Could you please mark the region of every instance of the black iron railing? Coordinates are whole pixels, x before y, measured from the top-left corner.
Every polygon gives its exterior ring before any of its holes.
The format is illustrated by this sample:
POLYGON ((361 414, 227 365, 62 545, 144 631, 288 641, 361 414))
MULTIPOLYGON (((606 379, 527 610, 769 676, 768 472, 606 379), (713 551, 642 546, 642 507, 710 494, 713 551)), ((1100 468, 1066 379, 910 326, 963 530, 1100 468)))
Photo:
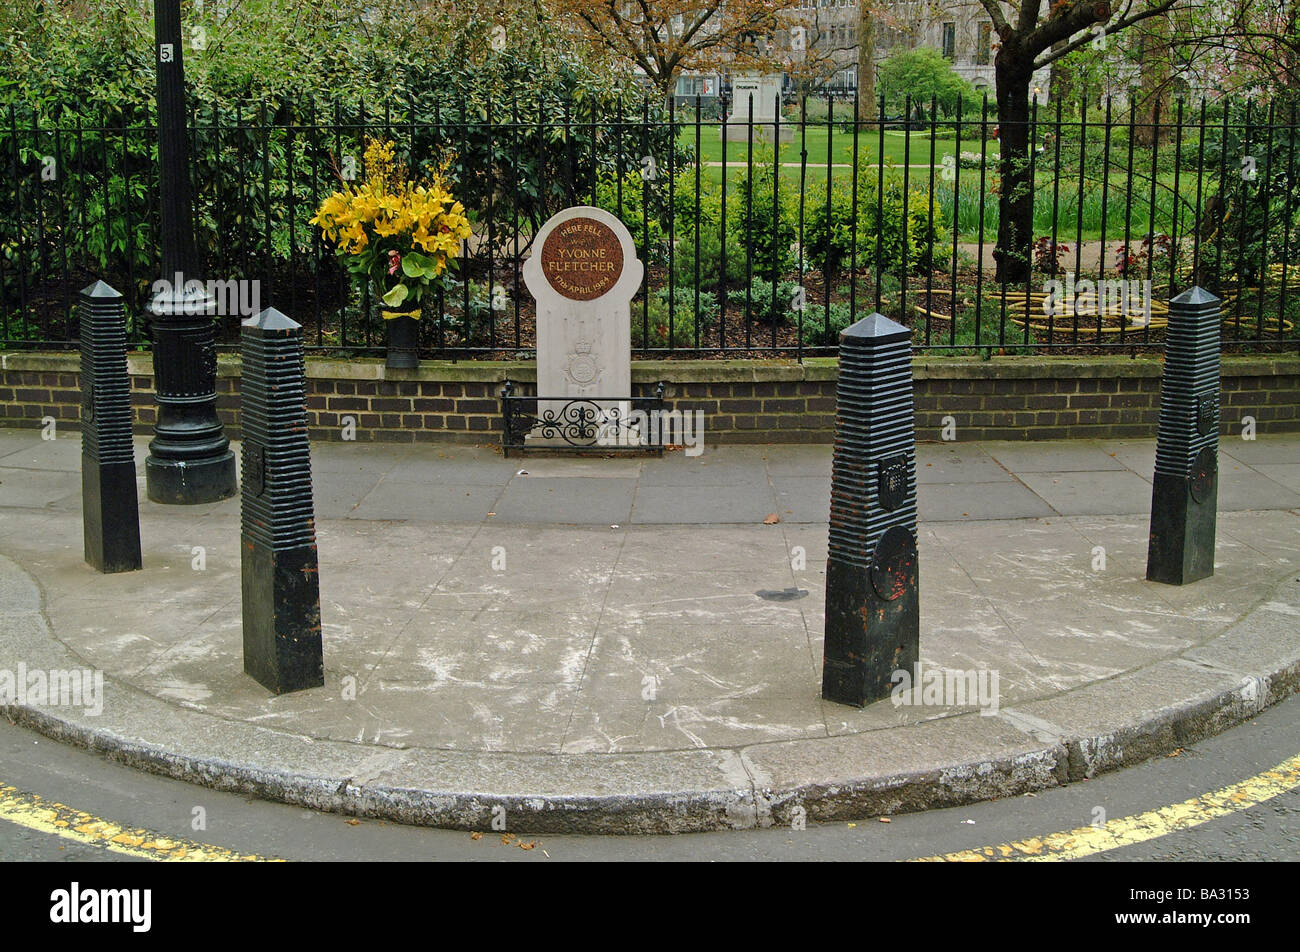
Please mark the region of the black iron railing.
MULTIPOLYGON (((420 327, 422 357, 528 357, 535 345, 533 306, 520 275, 533 235, 550 214, 570 204, 596 204, 619 215, 632 231, 648 277, 633 306, 633 348, 637 357, 834 354, 840 329, 874 309, 911 328, 916 349, 952 353, 1129 351, 1161 345, 1169 298, 1196 283, 1223 298, 1224 344, 1239 349, 1300 349, 1300 187, 1300 141, 1295 104, 1181 102, 1141 117, 1132 104, 1036 104, 1029 120, 1032 148, 1005 182, 997 118, 989 101, 943 114, 932 101, 859 117, 854 102, 814 97, 780 107, 776 122, 729 121, 695 108, 597 114, 580 105, 478 114, 455 108, 335 107, 327 116, 278 103, 191 115, 194 223, 204 274, 236 311, 275 306, 302 319, 306 349, 347 354, 380 354, 384 331, 372 293, 354 286, 309 221, 322 199, 344 181, 364 178, 364 138, 390 137, 414 166, 449 164, 457 195, 476 216, 476 231, 454 280, 427 300, 420 327), (1005 193, 1022 188, 1034 194, 1030 241, 996 250, 1005 193)), ((155 116, 148 114, 78 116, 44 124, 18 106, 0 115, 0 158, 8 173, 0 183, 0 347, 67 348, 77 335, 76 291, 100 277, 123 290, 133 343, 147 344, 144 309, 159 273, 155 116)), ((235 346, 242 311, 221 316, 221 345, 235 346)))

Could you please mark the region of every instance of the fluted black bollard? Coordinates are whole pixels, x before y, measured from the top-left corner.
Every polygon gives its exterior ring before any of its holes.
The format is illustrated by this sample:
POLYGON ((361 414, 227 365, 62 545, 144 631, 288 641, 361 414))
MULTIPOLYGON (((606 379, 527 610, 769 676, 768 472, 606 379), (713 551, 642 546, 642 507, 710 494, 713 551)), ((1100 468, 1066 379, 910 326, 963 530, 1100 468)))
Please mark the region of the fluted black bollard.
POLYGON ((244 671, 277 695, 324 684, 318 568, 305 397, 305 376, 300 325, 274 309, 267 309, 243 322, 241 347, 242 503, 241 551, 244 671))
POLYGON ((1193 287, 1171 300, 1162 384, 1148 556, 1147 579, 1172 584, 1183 584, 1213 575, 1217 510, 1218 447, 1220 388, 1220 299, 1199 287, 1193 287))
POLYGON ((142 566, 135 464, 132 437, 133 416, 126 353, 126 321, 122 296, 106 283, 99 281, 79 292, 82 406, 81 411, 84 560, 103 574, 137 570, 142 566))
POLYGON ((825 636, 822 697, 858 707, 890 695, 892 672, 902 669, 910 672, 919 655, 919 606, 916 528, 915 451, 910 330, 875 312, 841 333, 826 589, 825 636))

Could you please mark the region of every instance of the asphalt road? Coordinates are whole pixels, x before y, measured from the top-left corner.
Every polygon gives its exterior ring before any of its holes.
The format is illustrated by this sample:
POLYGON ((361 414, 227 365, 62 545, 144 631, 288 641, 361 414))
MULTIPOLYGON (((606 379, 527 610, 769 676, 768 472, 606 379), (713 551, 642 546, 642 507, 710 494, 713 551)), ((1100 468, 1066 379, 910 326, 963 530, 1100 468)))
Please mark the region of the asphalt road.
MULTIPOLYGON (((247 853, 303 861, 492 861, 895 860, 939 855, 1085 827, 1101 817, 1108 820, 1146 813, 1253 777, 1300 754, 1300 697, 1293 696, 1249 723, 1163 758, 1088 781, 1024 797, 890 818, 865 817, 857 823, 808 824, 805 830, 779 829, 672 836, 512 836, 486 830, 477 840, 468 832, 423 829, 323 813, 221 793, 137 772, 89 752, 64 746, 0 720, 0 785, 63 803, 112 822, 247 853)), ((1089 857, 1092 861, 1300 861, 1300 787, 1192 828, 1159 835, 1089 857)), ((104 849, 0 820, 0 861, 136 861, 104 849)))

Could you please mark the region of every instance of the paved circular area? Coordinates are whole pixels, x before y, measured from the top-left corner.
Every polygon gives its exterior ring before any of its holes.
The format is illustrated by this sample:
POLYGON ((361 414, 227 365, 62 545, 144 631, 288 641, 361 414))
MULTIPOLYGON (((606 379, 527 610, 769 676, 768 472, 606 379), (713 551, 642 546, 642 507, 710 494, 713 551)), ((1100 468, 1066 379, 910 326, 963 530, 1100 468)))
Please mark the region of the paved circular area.
MULTIPOLYGON (((423 486, 446 488, 435 450, 404 481, 380 482, 338 516, 348 477, 333 454, 321 453, 317 491, 327 512, 319 532, 327 684, 322 688, 274 698, 241 672, 237 500, 191 509, 142 506, 145 570, 103 577, 81 562, 80 511, 67 500, 6 510, 0 536, 5 579, 0 667, 90 668, 107 674, 102 711, 28 704, 18 716, 53 734, 172 775, 297 802, 418 822, 483 827, 494 806, 525 814, 534 829, 679 830, 762 824, 802 806, 812 818, 896 811, 999 795, 1080 779, 1227 726, 1281 696, 1300 674, 1299 512, 1292 510, 1222 512, 1215 577, 1181 588, 1145 582, 1146 516, 1068 512, 1035 517, 928 520, 921 525, 922 671, 938 672, 917 694, 857 711, 819 698, 826 528, 786 508, 782 523, 526 525, 495 514, 449 523, 355 517, 366 502, 426 498, 423 486), (953 697, 958 681, 976 696, 953 697)), ((1021 449, 1023 477, 974 448, 923 449, 970 496, 969 510, 1072 471, 1037 470, 1021 449), (960 472, 982 474, 984 481, 957 482, 960 472)), ((581 496, 588 481, 633 480, 633 512, 647 471, 627 475, 583 475, 533 476, 565 461, 516 462, 500 484, 500 461, 463 459, 465 486, 494 486, 498 502, 516 481, 538 480, 523 492, 581 496)), ((644 489, 667 488, 695 507, 736 495, 733 487, 687 468, 653 474, 644 489)), ((775 449, 761 468, 777 501, 772 457, 788 479, 823 483, 815 453, 783 465, 775 449)), ((1072 447, 1071 463, 1129 476, 1072 447)))

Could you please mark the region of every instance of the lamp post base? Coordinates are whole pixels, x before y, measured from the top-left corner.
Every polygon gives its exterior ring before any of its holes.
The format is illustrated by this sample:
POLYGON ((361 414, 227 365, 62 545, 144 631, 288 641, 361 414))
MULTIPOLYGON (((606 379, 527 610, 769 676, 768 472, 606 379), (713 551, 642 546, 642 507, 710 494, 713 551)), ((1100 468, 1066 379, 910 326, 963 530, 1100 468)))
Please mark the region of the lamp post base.
POLYGON ((149 500, 162 504, 194 505, 213 502, 232 497, 238 493, 235 454, 228 449, 223 455, 194 462, 148 457, 145 462, 147 493, 149 500))

